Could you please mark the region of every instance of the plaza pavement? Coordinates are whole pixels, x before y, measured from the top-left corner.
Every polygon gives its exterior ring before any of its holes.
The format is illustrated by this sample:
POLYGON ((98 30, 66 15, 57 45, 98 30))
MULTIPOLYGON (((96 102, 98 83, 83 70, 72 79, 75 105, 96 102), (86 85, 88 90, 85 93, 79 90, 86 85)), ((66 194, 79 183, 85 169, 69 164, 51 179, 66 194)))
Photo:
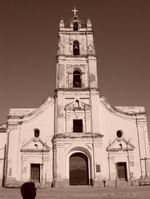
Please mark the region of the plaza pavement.
MULTIPOLYGON (((122 188, 120 187, 116 189, 117 188, 98 188, 86 187, 83 186, 79 187, 59 188, 54 188, 38 189, 37 191, 37 195, 36 199, 133 199, 150 199, 150 186, 146 186, 128 187, 122 188)), ((22 199, 20 194, 20 190, 19 189, 7 188, 0 188, 0 199, 22 199)))

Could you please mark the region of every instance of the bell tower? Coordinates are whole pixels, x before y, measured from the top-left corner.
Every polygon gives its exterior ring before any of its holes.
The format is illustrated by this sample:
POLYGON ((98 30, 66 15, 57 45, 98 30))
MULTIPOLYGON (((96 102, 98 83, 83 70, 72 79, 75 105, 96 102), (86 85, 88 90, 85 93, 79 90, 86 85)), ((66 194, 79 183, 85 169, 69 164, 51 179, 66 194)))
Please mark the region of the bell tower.
POLYGON ((58 42, 58 46, 56 62, 56 105, 55 112, 56 110, 55 134, 64 134, 77 132, 78 130, 84 132, 92 132, 92 111, 94 111, 95 101, 97 95, 97 102, 99 95, 98 89, 97 74, 97 62, 95 53, 95 49, 93 35, 92 24, 89 18, 85 24, 81 21, 78 16, 78 11, 75 7, 72 11, 73 12, 73 16, 69 23, 65 23, 63 19, 61 19, 59 25, 58 42), (77 126, 83 126, 78 128, 77 126))
POLYGON ((90 19, 88 19, 86 24, 82 23, 77 14, 79 12, 75 8, 71 11, 73 12, 73 16, 69 24, 64 24, 64 20, 62 19, 59 24, 59 36, 57 56, 57 69, 56 86, 58 90, 66 90, 78 89, 79 91, 83 89, 97 89, 97 68, 95 52, 95 48, 94 44, 93 37, 92 25, 90 19))
MULTIPOLYGON (((99 95, 97 77, 97 62, 95 53, 95 49, 93 37, 92 24, 90 20, 87 20, 86 24, 82 23, 78 16, 78 10, 74 8, 72 11, 73 12, 73 16, 69 23, 65 23, 63 19, 61 19, 59 24, 58 43, 58 48, 56 62, 56 78, 55 111, 55 134, 53 139, 54 151, 54 182, 55 186, 61 186, 62 183, 72 184, 72 181, 69 182, 69 176, 72 175, 67 168, 68 162, 65 162, 66 154, 68 150, 71 151, 75 150, 74 148, 81 149, 88 145, 92 150, 92 140, 101 138, 101 134, 99 132, 99 113, 98 109, 99 105, 99 95)), ((94 179, 94 171, 93 169, 88 178, 94 179)), ((91 180, 88 179, 84 184, 88 184, 91 180)), ((82 153, 82 150, 79 151, 82 153)))

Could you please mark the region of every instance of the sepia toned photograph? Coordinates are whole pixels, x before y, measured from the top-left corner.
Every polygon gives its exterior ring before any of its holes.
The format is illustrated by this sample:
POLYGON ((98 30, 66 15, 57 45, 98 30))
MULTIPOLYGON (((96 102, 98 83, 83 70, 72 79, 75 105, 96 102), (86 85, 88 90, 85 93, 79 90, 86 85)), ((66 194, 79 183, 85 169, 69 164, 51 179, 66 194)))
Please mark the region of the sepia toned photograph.
POLYGON ((0 112, 0 199, 93 199, 125 198, 148 199, 150 195, 150 90, 150 13, 150 2, 145 0, 96 0, 90 1, 82 0, 65 0, 61 1, 39 0, 0 0, 0 112))

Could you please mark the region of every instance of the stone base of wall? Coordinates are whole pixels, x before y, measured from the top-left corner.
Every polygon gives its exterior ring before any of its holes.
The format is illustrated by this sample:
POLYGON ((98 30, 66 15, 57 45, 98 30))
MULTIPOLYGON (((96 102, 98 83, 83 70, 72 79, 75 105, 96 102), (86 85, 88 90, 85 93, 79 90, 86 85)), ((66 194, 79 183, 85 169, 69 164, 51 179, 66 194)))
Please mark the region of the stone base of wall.
POLYGON ((139 180, 131 180, 130 183, 131 186, 139 186, 139 180))
POLYGON ((91 186, 98 187, 105 187, 106 185, 106 181, 96 180, 92 182, 94 183, 90 185, 93 185, 91 186))
POLYGON ((69 180, 67 179, 63 179, 65 180, 54 180, 53 183, 53 187, 57 188, 58 187, 68 187, 69 185, 69 180))
POLYGON ((121 187, 134 186, 138 186, 139 184, 139 180, 124 181, 121 181, 117 180, 119 181, 113 180, 115 181, 107 180, 106 179, 105 186, 108 187, 121 187))
MULTIPOLYGON (((139 180, 133 180, 129 182, 125 181, 105 180, 95 180, 95 181, 91 179, 88 186, 99 187, 117 187, 115 188, 119 187, 134 186, 138 186, 139 184, 139 180)), ((69 183, 69 179, 65 179, 63 180, 55 180, 52 182, 47 182, 43 184, 41 183, 35 183, 36 185, 36 187, 41 188, 49 187, 50 188, 56 188, 60 187, 58 188, 64 187, 62 188, 69 187, 70 187, 69 183)), ((21 186, 24 182, 20 181, 17 181, 13 178, 9 178, 5 183, 5 187, 16 188, 21 186)), ((72 187, 74 186, 72 185, 71 185, 72 187)), ((80 186, 82 186, 81 184, 80 186)))
MULTIPOLYGON (((14 178, 8 178, 5 183, 5 187, 12 188, 17 188, 21 187, 22 184, 26 182, 27 181, 18 181, 14 178)), ((35 182, 35 186, 38 188, 52 187, 52 182, 48 182, 44 183, 40 182, 41 183, 35 182)))
POLYGON ((2 180, 0 178, 0 187, 2 187, 2 180))
POLYGON ((8 178, 5 182, 5 187, 7 187, 14 188, 12 187, 16 188, 21 186, 22 184, 22 182, 20 181, 16 181, 16 179, 14 178, 8 178))

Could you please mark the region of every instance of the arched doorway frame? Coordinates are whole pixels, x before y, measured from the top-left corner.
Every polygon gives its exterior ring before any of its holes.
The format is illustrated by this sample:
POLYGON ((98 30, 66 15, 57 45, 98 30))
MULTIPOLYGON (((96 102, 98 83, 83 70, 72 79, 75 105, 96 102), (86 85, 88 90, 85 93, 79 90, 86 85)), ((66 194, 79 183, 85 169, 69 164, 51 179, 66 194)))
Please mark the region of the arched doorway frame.
POLYGON ((69 177, 70 179, 69 172, 69 162, 71 155, 75 154, 76 153, 81 153, 85 155, 87 157, 88 161, 88 173, 89 181, 89 185, 91 185, 91 181, 92 181, 91 179, 93 178, 92 175, 93 177, 92 172, 92 155, 86 148, 80 147, 76 147, 74 148, 73 148, 67 153, 66 158, 66 179, 68 179, 68 185, 69 183, 69 177))

